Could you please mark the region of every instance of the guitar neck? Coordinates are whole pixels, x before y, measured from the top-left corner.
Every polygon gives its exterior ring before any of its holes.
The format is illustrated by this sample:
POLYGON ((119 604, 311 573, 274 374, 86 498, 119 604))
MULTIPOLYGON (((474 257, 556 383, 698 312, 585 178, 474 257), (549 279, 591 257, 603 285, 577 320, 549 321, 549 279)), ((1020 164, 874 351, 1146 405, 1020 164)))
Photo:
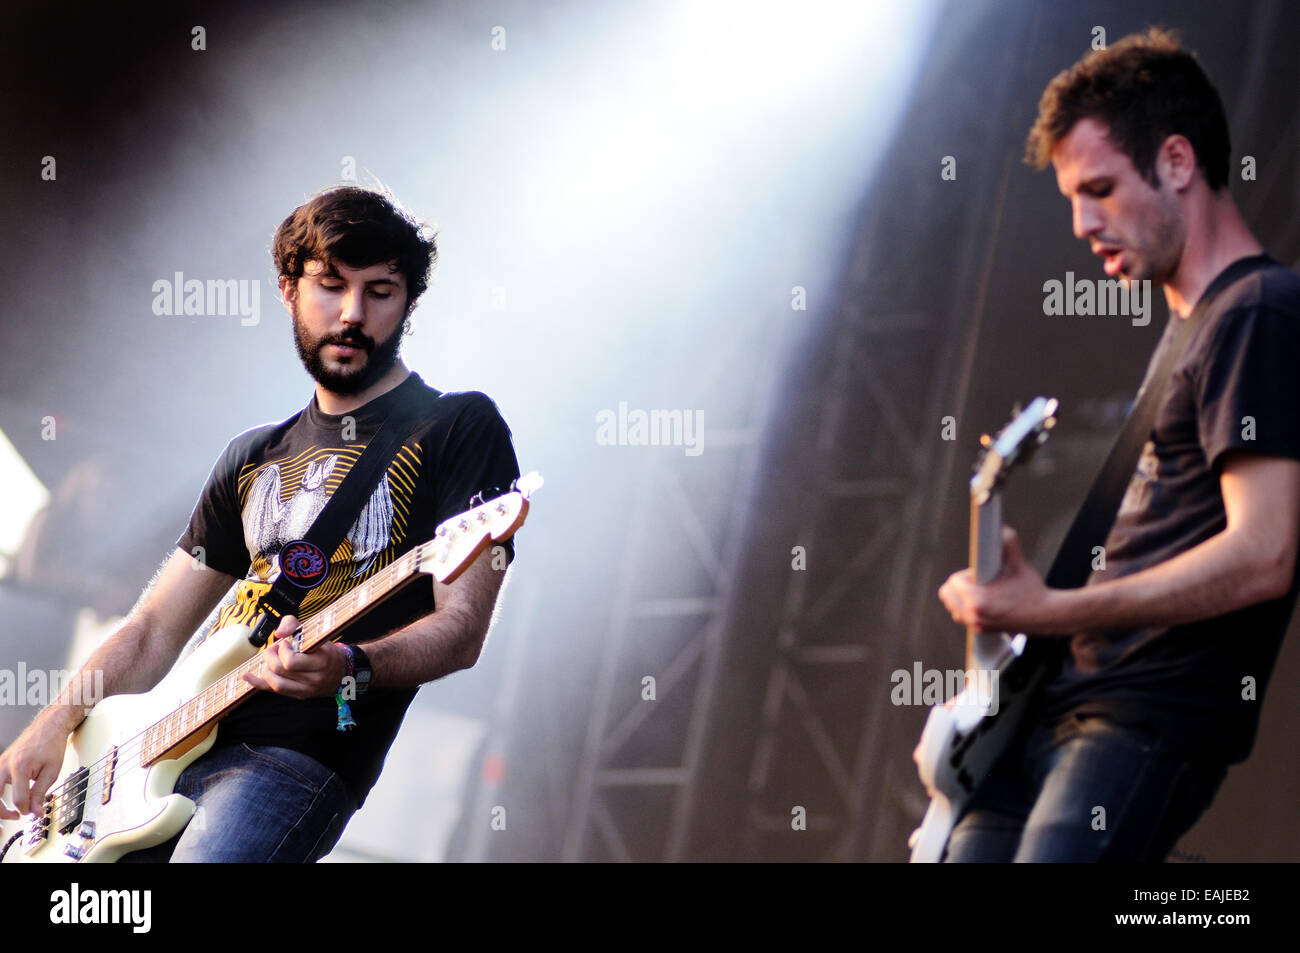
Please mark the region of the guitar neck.
MULTIPOLYGON (((1001 570, 1001 533, 1002 527, 1001 496, 999 491, 993 490, 981 504, 972 499, 970 513, 970 549, 969 556, 971 572, 976 582, 982 585, 992 581, 1001 570)), ((970 671, 980 666, 981 643, 989 641, 993 637, 981 634, 974 626, 966 626, 966 670, 970 671)))
MULTIPOLYGON (((147 729, 142 742, 141 763, 146 766, 180 745, 198 732, 225 715, 258 689, 242 679, 245 673, 262 674, 262 653, 258 653, 147 729)), ((419 574, 424 551, 435 544, 431 541, 416 546, 377 574, 351 589, 301 625, 298 651, 306 652, 336 638, 341 631, 419 574)))
MULTIPOLYGON (((524 522, 529 509, 528 498, 542 486, 541 476, 534 472, 520 477, 510 491, 440 523, 433 538, 416 546, 375 575, 352 588, 301 625, 296 637, 296 651, 308 652, 327 641, 336 639, 342 630, 420 574, 428 574, 444 584, 451 584, 492 541, 509 539, 524 522)), ((243 680, 245 673, 263 674, 263 653, 257 653, 144 731, 140 762, 146 766, 175 751, 185 751, 203 738, 202 732, 258 689, 243 680)))

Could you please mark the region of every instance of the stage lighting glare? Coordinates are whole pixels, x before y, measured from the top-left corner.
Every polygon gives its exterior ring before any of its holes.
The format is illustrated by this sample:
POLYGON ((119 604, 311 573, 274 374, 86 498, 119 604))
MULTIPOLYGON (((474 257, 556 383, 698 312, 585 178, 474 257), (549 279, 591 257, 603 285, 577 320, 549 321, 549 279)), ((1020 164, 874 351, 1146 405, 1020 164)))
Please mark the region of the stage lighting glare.
POLYGON ((1 429, 0 432, 0 495, 6 502, 0 510, 0 555, 12 556, 20 545, 34 516, 47 504, 50 496, 49 491, 34 473, 1 429))

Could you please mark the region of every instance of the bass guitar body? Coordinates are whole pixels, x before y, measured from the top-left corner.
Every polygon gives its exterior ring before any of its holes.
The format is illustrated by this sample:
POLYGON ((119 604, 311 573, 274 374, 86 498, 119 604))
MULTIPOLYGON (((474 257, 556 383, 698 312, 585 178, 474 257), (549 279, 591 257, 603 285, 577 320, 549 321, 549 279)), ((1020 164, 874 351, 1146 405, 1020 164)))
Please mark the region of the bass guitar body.
POLYGON ((1013 658, 1000 669, 992 702, 983 686, 969 688, 946 705, 932 707, 917 750, 917 765, 922 782, 932 799, 921 824, 910 838, 911 862, 938 862, 943 859, 951 832, 970 799, 1021 726, 1039 683, 1039 672, 1031 672, 1025 684, 1017 684, 1024 670, 1017 667, 1024 644, 1024 635, 1008 642, 1007 650, 1013 658))
POLYGON ((205 730, 200 725, 178 745, 145 763, 151 727, 256 653, 246 626, 231 626, 212 634, 148 693, 113 695, 97 703, 70 738, 62 768, 34 819, 0 820, 4 863, 113 862, 126 853, 162 843, 183 829, 195 810, 194 802, 172 791, 182 770, 210 749, 216 739, 216 722, 205 730))

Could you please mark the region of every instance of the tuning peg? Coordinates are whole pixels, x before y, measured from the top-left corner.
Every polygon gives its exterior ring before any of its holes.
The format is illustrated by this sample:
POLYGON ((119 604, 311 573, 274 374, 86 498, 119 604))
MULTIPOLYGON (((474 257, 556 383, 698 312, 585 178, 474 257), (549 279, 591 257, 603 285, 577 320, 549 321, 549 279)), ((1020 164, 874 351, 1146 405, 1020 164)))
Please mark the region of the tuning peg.
POLYGON ((526 499, 530 498, 533 493, 540 489, 544 481, 540 474, 535 471, 531 471, 516 479, 514 487, 526 499))
POLYGON ((988 433, 980 435, 979 442, 981 446, 987 448, 992 445, 993 439, 988 433))

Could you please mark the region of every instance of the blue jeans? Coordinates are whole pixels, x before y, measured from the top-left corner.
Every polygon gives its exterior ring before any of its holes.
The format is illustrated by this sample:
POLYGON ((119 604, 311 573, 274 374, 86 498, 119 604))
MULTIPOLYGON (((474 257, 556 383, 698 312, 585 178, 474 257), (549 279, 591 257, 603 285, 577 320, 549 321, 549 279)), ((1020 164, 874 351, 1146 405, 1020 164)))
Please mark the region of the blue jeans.
POLYGON ((332 849, 357 806, 345 785, 334 772, 308 756, 287 748, 238 744, 214 748, 181 772, 174 791, 194 800, 199 807, 185 829, 163 844, 124 855, 119 862, 315 862, 332 849))
POLYGON ((1195 763, 1165 738, 1145 730, 1116 723, 1105 717, 1070 715, 1058 722, 1041 723, 1024 733, 997 764, 954 828, 948 847, 947 862, 1160 862, 1210 804, 1227 772, 1224 765, 1195 763))

